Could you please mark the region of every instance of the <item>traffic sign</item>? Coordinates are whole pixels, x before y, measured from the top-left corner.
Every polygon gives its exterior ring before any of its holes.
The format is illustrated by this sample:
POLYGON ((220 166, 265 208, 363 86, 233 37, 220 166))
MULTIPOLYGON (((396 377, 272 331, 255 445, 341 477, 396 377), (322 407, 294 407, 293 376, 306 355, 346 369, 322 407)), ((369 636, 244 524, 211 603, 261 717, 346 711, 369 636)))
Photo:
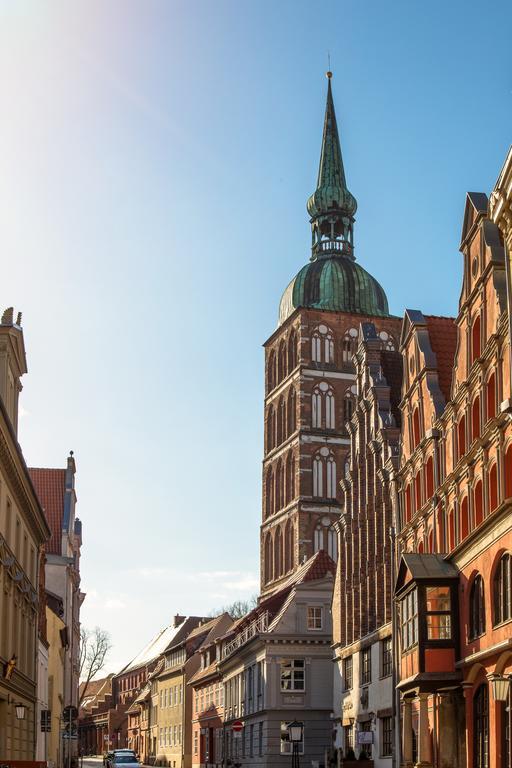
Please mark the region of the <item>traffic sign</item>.
POLYGON ((240 732, 243 730, 244 724, 241 720, 237 720, 233 722, 231 727, 233 732, 238 733, 236 732, 240 732))

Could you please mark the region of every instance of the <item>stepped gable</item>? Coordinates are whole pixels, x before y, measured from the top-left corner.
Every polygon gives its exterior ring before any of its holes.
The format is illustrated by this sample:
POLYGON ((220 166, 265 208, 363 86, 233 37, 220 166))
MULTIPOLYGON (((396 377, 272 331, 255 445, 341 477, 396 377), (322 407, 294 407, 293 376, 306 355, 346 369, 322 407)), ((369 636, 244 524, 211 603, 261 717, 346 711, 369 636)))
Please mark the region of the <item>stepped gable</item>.
POLYGON ((432 349, 436 356, 439 385, 447 403, 451 398, 451 388, 455 355, 457 343, 457 327, 453 317, 434 316, 424 315, 428 330, 432 349))

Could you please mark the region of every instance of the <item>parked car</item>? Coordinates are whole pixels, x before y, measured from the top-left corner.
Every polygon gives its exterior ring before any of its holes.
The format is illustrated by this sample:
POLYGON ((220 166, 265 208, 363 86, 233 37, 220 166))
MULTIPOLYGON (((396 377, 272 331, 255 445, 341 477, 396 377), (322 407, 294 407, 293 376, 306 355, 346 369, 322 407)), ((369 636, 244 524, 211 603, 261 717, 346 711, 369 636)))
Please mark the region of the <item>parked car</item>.
POLYGON ((111 760, 110 764, 110 768, 140 768, 140 764, 135 754, 132 750, 116 750, 111 760))

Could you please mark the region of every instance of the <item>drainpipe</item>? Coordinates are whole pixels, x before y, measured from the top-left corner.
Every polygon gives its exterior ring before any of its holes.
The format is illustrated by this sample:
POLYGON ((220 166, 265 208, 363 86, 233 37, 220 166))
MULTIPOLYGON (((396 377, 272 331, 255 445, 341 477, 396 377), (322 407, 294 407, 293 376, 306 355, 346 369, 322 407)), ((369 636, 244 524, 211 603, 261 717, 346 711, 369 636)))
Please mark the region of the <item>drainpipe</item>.
POLYGON ((401 522, 402 518, 396 478, 393 473, 391 477, 392 507, 394 514, 394 523, 389 530, 391 549, 391 561, 393 580, 393 587, 391 594, 392 638, 393 659, 392 678, 393 697, 392 702, 392 714, 395 727, 394 739, 395 743, 394 755, 392 763, 393 768, 398 768, 401 764, 401 739, 400 716, 400 694, 397 688, 399 659, 398 652, 398 635, 399 629, 396 603, 394 599, 394 588, 397 576, 397 554, 396 529, 401 530, 401 522))

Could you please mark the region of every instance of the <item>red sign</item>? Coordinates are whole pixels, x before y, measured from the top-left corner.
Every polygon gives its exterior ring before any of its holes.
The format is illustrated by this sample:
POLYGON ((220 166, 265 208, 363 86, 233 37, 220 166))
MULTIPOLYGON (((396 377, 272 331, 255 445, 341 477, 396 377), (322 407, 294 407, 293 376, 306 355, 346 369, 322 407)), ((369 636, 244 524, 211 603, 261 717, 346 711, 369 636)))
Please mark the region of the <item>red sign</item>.
POLYGON ((239 732, 243 730, 244 725, 242 721, 238 720, 237 720, 233 722, 231 727, 234 732, 239 732))

